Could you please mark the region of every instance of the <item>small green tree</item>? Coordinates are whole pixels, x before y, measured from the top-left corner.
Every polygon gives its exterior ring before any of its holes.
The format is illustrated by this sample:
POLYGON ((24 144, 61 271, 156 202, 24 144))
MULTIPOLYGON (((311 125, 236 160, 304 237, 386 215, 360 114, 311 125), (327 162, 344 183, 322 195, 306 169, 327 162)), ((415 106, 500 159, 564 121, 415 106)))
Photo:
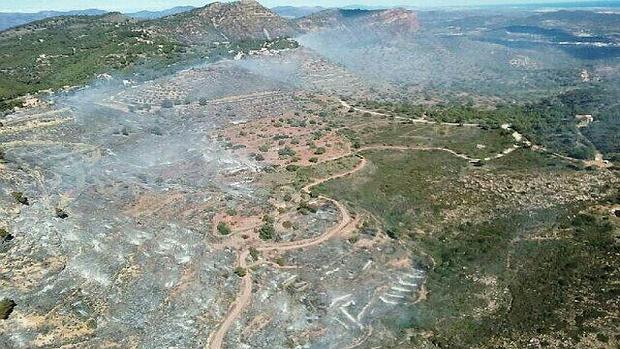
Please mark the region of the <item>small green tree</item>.
POLYGON ((29 205, 29 203, 28 198, 24 196, 22 192, 12 192, 11 194, 16 201, 24 205, 29 205))
POLYGON ((217 228, 218 232, 222 235, 228 235, 231 233, 231 229, 230 228, 225 222, 219 222, 217 228))
POLYGON ((273 223, 264 223, 259 230, 259 235, 260 239, 265 240, 272 240, 274 236, 275 232, 275 229, 273 223))
POLYGON ((0 319, 4 320, 7 319, 12 312, 16 304, 12 299, 4 299, 0 301, 0 319))
POLYGON ((245 268, 238 266, 240 267, 236 267, 234 271, 235 274, 240 277, 243 277, 247 275, 247 272, 245 268))

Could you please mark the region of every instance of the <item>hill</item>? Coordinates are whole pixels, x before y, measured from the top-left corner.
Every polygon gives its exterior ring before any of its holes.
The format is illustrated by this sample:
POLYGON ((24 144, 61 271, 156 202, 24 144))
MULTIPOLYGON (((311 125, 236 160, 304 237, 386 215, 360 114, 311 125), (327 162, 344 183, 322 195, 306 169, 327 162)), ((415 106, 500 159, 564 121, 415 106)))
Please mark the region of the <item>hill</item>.
POLYGON ((188 44, 196 44, 214 41, 233 41, 262 38, 267 39, 294 35, 297 31, 296 26, 288 20, 281 17, 253 0, 243 0, 235 2, 225 3, 216 2, 188 12, 166 17, 150 23, 150 29, 155 32, 188 44))
POLYGON ((377 31, 385 31, 389 33, 409 33, 419 30, 419 22, 415 13, 412 11, 401 9, 375 10, 349 9, 329 9, 295 20, 301 31, 312 32, 330 28, 357 30, 362 28, 369 29, 374 29, 377 31))
POLYGON ((126 13, 127 16, 138 19, 154 19, 172 15, 189 11, 196 7, 190 6, 178 6, 172 8, 159 11, 142 11, 131 13, 126 13))
POLYGON ((322 11, 326 10, 326 8, 318 6, 299 6, 301 7, 293 6, 279 6, 271 9, 274 12, 283 17, 288 18, 298 18, 303 17, 322 11))
POLYGON ((140 21, 118 13, 109 13, 97 16, 71 16, 50 18, 37 21, 0 33, 0 111, 21 104, 13 100, 23 95, 49 89, 55 90, 85 83, 95 78, 97 74, 123 70, 146 63, 149 67, 164 66, 191 58, 197 52, 200 57, 217 57, 234 55, 237 50, 260 48, 265 41, 271 38, 293 35, 296 31, 295 25, 253 1, 244 1, 229 3, 214 3, 188 12, 172 15, 159 19, 140 21), (223 46, 215 43, 231 42, 223 46))

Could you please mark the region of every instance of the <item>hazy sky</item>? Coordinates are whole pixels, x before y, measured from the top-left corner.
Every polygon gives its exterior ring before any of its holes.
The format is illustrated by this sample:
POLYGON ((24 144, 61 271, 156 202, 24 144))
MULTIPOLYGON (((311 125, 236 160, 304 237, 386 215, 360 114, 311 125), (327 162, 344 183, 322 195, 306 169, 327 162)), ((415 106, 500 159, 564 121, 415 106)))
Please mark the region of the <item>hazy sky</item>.
MULTIPOLYGON (((154 10, 184 5, 202 6, 215 0, 91 0, 0 0, 0 12, 30 12, 44 10, 65 10, 95 8, 107 10, 128 11, 134 11, 143 9, 154 10)), ((482 5, 507 3, 512 4, 558 2, 563 0, 463 0, 348 0, 258 0, 264 5, 270 7, 282 5, 293 5, 298 6, 302 5, 339 6, 353 4, 376 5, 400 5, 423 6, 466 5, 482 5)))

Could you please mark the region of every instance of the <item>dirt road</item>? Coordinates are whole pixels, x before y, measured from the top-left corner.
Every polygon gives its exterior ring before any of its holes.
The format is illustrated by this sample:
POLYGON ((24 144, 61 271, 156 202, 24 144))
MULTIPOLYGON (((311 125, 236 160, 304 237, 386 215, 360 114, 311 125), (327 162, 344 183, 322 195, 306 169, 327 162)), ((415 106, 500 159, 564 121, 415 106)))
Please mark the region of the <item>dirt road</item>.
MULTIPOLYGON (((248 305, 251 299, 252 287, 252 279, 250 273, 248 272, 241 279, 241 286, 237 296, 228 313, 220 325, 218 329, 208 340, 209 348, 221 348, 224 340, 225 336, 236 319, 241 313, 244 308, 248 305)), ((247 269, 246 260, 249 254, 249 250, 244 250, 239 255, 237 265, 242 268, 247 269)))

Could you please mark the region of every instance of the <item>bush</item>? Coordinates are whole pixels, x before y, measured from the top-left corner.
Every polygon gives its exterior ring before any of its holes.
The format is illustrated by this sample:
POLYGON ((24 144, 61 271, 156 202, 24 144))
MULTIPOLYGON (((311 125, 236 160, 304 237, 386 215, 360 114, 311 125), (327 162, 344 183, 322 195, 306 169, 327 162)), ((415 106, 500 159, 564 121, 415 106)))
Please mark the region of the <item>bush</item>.
POLYGON ((55 214, 57 218, 64 219, 68 218, 68 214, 62 209, 60 208, 56 208, 55 210, 55 214))
POLYGON ((240 277, 243 277, 247 275, 247 272, 245 268, 240 267, 236 267, 234 271, 235 274, 240 277))
POLYGON ((219 222, 217 228, 218 232, 222 235, 228 235, 231 233, 231 229, 230 228, 225 222, 219 222))
POLYGON ((292 156, 296 155, 296 153, 293 149, 288 146, 286 146, 278 151, 278 154, 281 156, 292 156))
POLYGON ((256 261, 258 260, 260 256, 260 252, 255 248, 254 247, 250 247, 249 250, 250 255, 254 261, 256 261))
POLYGON ((314 154, 316 155, 320 155, 325 154, 326 150, 324 147, 319 147, 315 149, 314 154))
POLYGON ((290 164, 286 166, 286 170, 290 172, 294 172, 298 170, 299 168, 299 166, 298 165, 290 164))
POLYGON ((260 151, 264 153, 269 151, 269 145, 265 144, 263 145, 262 145, 258 148, 259 150, 260 151))
POLYGON ((4 299, 0 301, 0 319, 4 320, 8 318, 12 312, 16 304, 12 299, 4 299))
POLYGON ((275 229, 273 223, 264 223, 259 230, 259 235, 260 239, 265 240, 272 240, 275 234, 275 229))
POLYGON ((7 229, 3 228, 0 228, 0 242, 4 241, 8 241, 13 239, 13 236, 9 233, 7 229))
POLYGON ((12 192, 11 194, 16 201, 24 205, 29 205, 29 203, 28 198, 24 196, 22 192, 12 192))
POLYGON ((574 158, 584 160, 593 159, 594 157, 594 151, 592 148, 583 146, 578 146, 569 150, 569 156, 574 158))

